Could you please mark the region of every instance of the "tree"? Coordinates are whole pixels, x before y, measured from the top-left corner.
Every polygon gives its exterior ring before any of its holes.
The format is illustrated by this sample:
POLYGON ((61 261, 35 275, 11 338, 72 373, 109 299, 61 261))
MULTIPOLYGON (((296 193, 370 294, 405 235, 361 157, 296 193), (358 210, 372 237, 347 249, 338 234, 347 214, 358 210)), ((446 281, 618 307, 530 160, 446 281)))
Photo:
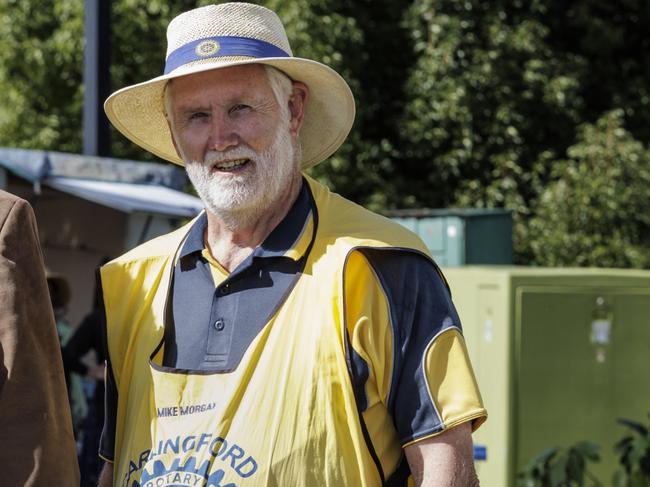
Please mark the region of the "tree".
MULTIPOLYGON (((170 20, 182 11, 213 2, 203 1, 175 0, 171 1, 159 0, 121 0, 112 2, 111 23, 112 38, 111 43, 111 85, 114 90, 159 76, 163 73, 165 61, 166 35, 166 27, 170 20)), ((114 156, 138 160, 159 161, 156 157, 137 146, 120 134, 115 129, 111 129, 111 151, 114 156)))
POLYGON ((623 128, 624 115, 621 109, 604 114, 595 124, 586 124, 580 128, 577 142, 567 150, 568 159, 560 161, 554 165, 553 182, 542 192, 534 218, 530 222, 531 250, 536 262, 542 265, 563 266, 573 265, 607 267, 650 267, 650 249, 647 242, 650 237, 650 213, 647 208, 650 197, 650 151, 623 128))
MULTIPOLYGON (((643 0, 607 1, 439 0, 259 0, 263 4, 277 11, 284 21, 296 56, 320 60, 340 72, 354 89, 358 114, 352 132, 340 150, 326 163, 314 167, 310 173, 349 198, 377 210, 423 207, 502 207, 514 210, 517 263, 583 265, 588 261, 602 266, 609 261, 570 257, 561 253, 552 258, 541 254, 547 235, 539 230, 549 199, 547 186, 576 185, 576 181, 562 168, 566 161, 578 161, 568 150, 586 146, 584 124, 593 124, 605 113, 619 110, 615 123, 627 134, 623 145, 650 144, 650 30, 650 6, 643 0)), ((58 0, 6 0, 0 3, 0 33, 4 44, 0 56, 0 145, 80 152, 83 43, 83 2, 58 0)), ((213 2, 182 0, 113 0, 111 81, 113 90, 154 77, 162 73, 166 23, 181 11, 213 2)), ((153 161, 154 157, 113 131, 112 148, 114 156, 153 161)), ((621 164, 628 164, 626 151, 607 153, 621 164)), ((643 259, 630 257, 619 265, 646 266, 643 259)), ((637 227, 635 245, 641 246, 646 235, 643 227, 637 227)), ((616 228, 621 234, 633 235, 628 226, 616 228)), ((594 232, 578 226, 576 231, 594 232)))
POLYGON ((53 0, 44 0, 37 2, 13 0, 4 0, 0 5, 0 35, 3 45, 0 51, 0 146, 10 146, 28 148, 47 148, 75 152, 81 149, 82 75, 83 41, 83 2, 68 2, 53 0))
POLYGON ((549 30, 544 23, 545 2, 503 2, 436 0, 416 0, 407 17, 416 43, 417 61, 406 86, 410 98, 404 118, 402 157, 402 200, 394 203, 400 206, 458 206, 505 207, 515 211, 516 250, 521 251, 524 241, 521 222, 530 215, 530 207, 548 173, 547 161, 561 154, 572 141, 583 100, 579 94, 577 76, 585 64, 579 57, 554 51, 548 43, 549 30))

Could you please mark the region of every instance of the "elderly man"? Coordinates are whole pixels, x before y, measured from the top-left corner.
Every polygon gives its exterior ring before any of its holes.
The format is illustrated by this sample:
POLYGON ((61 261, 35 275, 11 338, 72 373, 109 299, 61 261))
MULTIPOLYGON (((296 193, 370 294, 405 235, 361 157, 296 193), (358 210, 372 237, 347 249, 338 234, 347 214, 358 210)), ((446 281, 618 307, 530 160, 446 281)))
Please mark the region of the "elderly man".
POLYGON ((148 242, 101 268, 107 337, 107 412, 100 453, 107 460, 100 486, 354 486, 405 485, 411 475, 417 485, 469 487, 478 484, 472 462, 471 431, 486 418, 456 316, 444 280, 420 240, 402 228, 337 196, 301 172, 331 155, 345 139, 354 118, 354 99, 345 81, 331 69, 314 61, 293 57, 280 20, 267 8, 241 3, 229 3, 187 11, 169 23, 165 75, 119 91, 107 99, 106 112, 115 126, 137 144, 170 161, 183 164, 207 211, 179 230, 148 242))

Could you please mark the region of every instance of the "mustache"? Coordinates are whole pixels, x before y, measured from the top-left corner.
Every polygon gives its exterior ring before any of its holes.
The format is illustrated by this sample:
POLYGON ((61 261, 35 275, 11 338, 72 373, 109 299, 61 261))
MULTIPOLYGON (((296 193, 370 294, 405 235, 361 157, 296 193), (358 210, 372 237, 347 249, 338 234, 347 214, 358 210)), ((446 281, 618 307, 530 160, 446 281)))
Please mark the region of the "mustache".
POLYGON ((210 165, 227 161, 239 159, 251 159, 259 157, 261 155, 251 148, 245 145, 242 145, 221 151, 210 151, 206 153, 204 163, 210 165))

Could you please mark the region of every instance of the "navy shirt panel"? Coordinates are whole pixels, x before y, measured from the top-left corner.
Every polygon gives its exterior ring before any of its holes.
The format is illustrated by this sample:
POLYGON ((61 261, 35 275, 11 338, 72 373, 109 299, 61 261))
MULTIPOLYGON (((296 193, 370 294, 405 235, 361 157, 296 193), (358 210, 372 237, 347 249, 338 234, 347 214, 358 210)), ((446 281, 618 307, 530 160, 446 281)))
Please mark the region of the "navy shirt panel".
POLYGON ((427 348, 442 331, 452 327, 462 331, 461 324, 445 280, 436 264, 427 257, 416 252, 393 249, 366 248, 361 250, 374 270, 387 299, 393 330, 393 373, 387 407, 393 419, 402 444, 426 435, 439 432, 442 426, 442 419, 430 397, 424 365, 427 348))
POLYGON ((305 257, 297 260, 284 255, 299 241, 311 214, 315 211, 308 185, 303 181, 301 192, 287 215, 260 246, 233 271, 219 286, 215 287, 209 264, 201 254, 204 247, 204 234, 207 223, 207 215, 203 215, 197 220, 189 232, 174 269, 172 288, 172 319, 166 326, 163 365, 178 369, 226 372, 236 368, 249 345, 279 308, 293 288, 300 276, 305 263, 305 257))

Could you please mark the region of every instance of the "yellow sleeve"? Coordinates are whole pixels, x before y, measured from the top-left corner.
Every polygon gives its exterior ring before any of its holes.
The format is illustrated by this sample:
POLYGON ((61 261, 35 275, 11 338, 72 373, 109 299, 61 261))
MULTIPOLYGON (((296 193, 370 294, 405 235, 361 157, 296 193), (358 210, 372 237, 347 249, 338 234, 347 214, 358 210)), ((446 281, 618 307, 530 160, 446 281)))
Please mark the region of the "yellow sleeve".
POLYGON ((404 446, 435 435, 466 421, 472 421, 474 430, 485 420, 486 414, 467 351, 459 319, 442 276, 433 262, 421 254, 396 249, 362 249, 349 256, 345 277, 346 324, 351 343, 352 378, 358 403, 374 443, 378 443, 378 450, 391 451, 389 443, 395 441, 404 446))

